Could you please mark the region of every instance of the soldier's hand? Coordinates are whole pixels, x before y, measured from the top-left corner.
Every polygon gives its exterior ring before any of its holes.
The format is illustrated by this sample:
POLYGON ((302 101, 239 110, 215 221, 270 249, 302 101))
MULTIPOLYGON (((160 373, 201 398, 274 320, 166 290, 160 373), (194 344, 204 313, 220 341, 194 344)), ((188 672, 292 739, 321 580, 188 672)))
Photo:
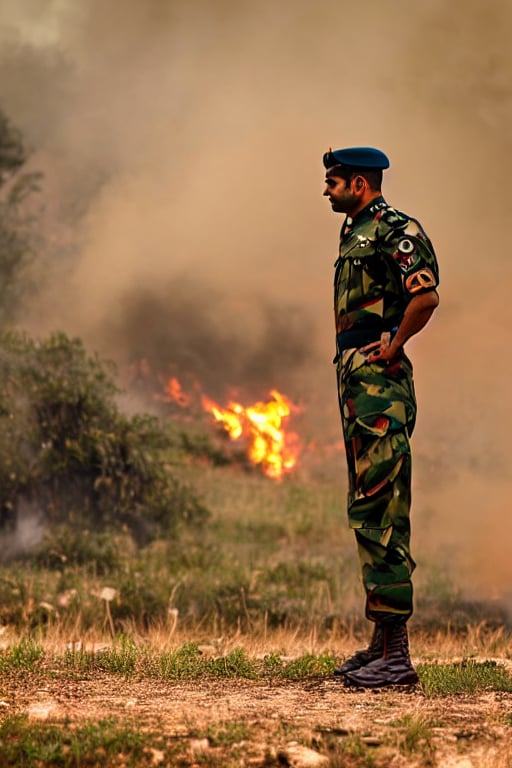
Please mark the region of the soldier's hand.
POLYGON ((401 355, 402 348, 396 349, 391 342, 390 333, 388 332, 383 332, 379 341, 371 343, 361 348, 360 352, 366 356, 369 362, 377 362, 385 364, 391 363, 401 355))

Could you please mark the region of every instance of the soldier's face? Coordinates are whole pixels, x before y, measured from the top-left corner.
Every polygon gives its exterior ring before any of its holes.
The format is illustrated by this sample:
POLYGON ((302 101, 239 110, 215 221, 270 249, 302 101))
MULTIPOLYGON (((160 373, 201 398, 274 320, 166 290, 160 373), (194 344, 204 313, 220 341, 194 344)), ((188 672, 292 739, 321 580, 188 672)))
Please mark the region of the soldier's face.
POLYGON ((332 207, 333 211, 344 213, 349 213, 359 204, 359 196, 355 194, 352 188, 352 181, 348 182, 340 176, 327 176, 325 181, 326 185, 323 195, 328 197, 332 207))

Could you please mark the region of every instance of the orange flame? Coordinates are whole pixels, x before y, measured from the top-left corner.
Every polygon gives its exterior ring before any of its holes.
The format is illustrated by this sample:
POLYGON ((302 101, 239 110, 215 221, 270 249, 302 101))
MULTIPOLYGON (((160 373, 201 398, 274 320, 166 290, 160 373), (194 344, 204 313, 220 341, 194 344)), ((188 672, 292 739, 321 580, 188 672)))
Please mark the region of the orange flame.
POLYGON ((177 378, 173 377, 168 381, 166 388, 166 399, 182 407, 188 407, 191 403, 191 398, 183 390, 180 383, 177 378))
POLYGON ((245 437, 248 442, 247 452, 252 463, 261 465, 264 473, 271 478, 280 478, 296 465, 299 439, 295 433, 286 433, 282 426, 283 419, 289 416, 294 406, 288 399, 276 390, 271 390, 270 395, 272 399, 266 402, 259 402, 246 408, 237 402, 230 402, 225 410, 206 397, 202 397, 203 407, 220 422, 233 440, 245 437))

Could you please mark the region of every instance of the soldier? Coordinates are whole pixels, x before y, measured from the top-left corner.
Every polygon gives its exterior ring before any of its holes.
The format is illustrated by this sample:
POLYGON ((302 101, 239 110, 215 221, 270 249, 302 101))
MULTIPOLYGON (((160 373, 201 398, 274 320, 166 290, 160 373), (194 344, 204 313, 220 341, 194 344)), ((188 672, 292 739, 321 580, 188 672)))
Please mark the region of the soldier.
POLYGON ((337 354, 335 358, 339 401, 349 477, 348 508, 349 525, 355 533, 366 595, 366 617, 375 624, 368 648, 358 651, 335 671, 348 684, 366 688, 417 683, 418 677, 410 659, 406 623, 413 611, 412 573, 415 567, 410 551, 411 454, 409 440, 414 427, 416 412, 412 365, 404 351, 404 344, 426 325, 438 304, 438 267, 432 245, 418 222, 388 205, 381 193, 383 170, 389 167, 389 159, 379 150, 367 146, 327 151, 322 159, 326 169, 325 192, 333 210, 346 215, 341 231, 339 257, 335 263, 334 296, 337 354))

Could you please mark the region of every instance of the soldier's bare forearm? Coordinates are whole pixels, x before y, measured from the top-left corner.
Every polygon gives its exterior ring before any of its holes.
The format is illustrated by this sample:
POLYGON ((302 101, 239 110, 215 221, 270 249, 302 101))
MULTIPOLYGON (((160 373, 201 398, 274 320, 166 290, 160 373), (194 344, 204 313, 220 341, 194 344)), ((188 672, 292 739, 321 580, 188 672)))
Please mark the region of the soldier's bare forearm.
POLYGON ((401 323, 390 345, 390 352, 393 354, 398 354, 409 339, 423 329, 428 322, 439 303, 439 297, 436 291, 433 290, 426 293, 420 294, 412 298, 406 309, 401 323))

